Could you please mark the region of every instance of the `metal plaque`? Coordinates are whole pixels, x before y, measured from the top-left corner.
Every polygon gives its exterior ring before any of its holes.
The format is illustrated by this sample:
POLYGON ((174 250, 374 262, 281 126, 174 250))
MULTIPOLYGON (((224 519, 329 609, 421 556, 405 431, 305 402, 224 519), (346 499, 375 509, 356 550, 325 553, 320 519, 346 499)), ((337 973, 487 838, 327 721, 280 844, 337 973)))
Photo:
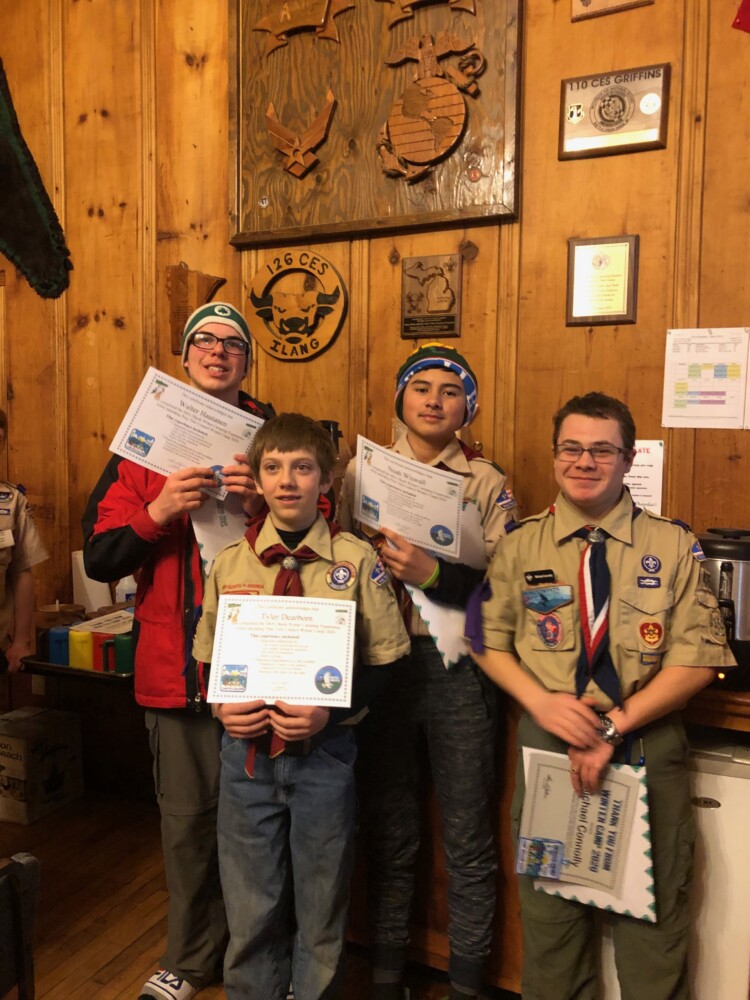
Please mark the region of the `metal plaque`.
POLYGON ((657 64, 632 69, 612 71, 562 80, 558 159, 563 160, 666 147, 670 64, 657 64))
POLYGON ((402 262, 402 301, 401 338, 435 338, 456 337, 460 336, 461 300, 461 256, 458 252, 440 255, 404 258, 402 262))

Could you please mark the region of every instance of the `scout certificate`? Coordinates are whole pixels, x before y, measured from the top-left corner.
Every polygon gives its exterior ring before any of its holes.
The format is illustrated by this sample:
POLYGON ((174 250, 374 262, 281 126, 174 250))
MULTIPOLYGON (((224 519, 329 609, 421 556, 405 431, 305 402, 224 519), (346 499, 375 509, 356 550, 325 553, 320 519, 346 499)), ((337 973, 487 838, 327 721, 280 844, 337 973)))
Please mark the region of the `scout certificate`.
POLYGON ((577 797, 570 782, 570 762, 567 755, 541 751, 523 747, 526 789, 517 846, 516 872, 534 876, 536 889, 604 909, 609 909, 651 922, 656 920, 649 817, 645 766, 613 764, 608 768, 600 792, 577 797))
POLYGON ((458 556, 463 488, 463 479, 460 475, 437 469, 405 457, 358 435, 354 507, 354 518, 377 530, 384 526, 397 532, 410 542, 440 555, 458 556))
POLYGON ((221 486, 218 475, 222 467, 233 463, 233 454, 247 451, 257 430, 263 423, 262 419, 240 408, 223 402, 150 366, 110 446, 112 452, 165 476, 187 466, 211 467, 217 475, 217 489, 210 492, 222 500, 227 491, 221 486))
POLYGON ((327 599, 250 595, 222 594, 219 599, 207 701, 211 703, 243 702, 261 700, 269 704, 279 700, 299 705, 313 705, 327 707, 350 707, 351 701, 356 602, 327 599))

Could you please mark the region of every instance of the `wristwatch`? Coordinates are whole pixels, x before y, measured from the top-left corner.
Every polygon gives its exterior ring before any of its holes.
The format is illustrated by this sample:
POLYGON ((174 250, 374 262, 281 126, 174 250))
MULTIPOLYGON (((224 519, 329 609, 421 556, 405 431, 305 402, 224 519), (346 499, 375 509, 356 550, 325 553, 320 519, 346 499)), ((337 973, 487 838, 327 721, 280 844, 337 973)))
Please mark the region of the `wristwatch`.
POLYGON ((601 727, 599 732, 602 740, 612 746, 616 747, 623 743, 624 737, 618 731, 614 722, 610 716, 601 713, 597 713, 600 719, 601 727))

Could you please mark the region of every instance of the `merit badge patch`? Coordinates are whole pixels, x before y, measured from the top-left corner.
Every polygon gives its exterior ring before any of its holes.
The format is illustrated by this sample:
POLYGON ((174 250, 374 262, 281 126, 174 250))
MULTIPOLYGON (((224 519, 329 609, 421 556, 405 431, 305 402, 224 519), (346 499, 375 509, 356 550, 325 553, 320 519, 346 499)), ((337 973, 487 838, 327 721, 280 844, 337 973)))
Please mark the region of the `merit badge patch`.
POLYGON ((555 649, 559 647, 563 640, 563 626, 561 620, 558 615, 552 613, 541 616, 536 623, 536 629, 540 639, 547 648, 551 649, 555 649))
POLYGON ((495 506, 499 507, 500 509, 507 510, 513 509, 516 505, 516 501, 511 488, 504 488, 498 496, 495 502, 495 506))
POLYGON ((660 569, 662 564, 658 557, 652 554, 647 554, 641 559, 641 564, 645 572, 650 575, 656 574, 660 569))
POLYGON ((382 586, 388 583, 389 578, 388 573, 381 559, 378 558, 372 571, 371 570, 370 579, 378 586, 382 586))
POLYGON ((661 587, 661 581, 660 577, 652 576, 637 576, 637 585, 639 588, 654 589, 661 587))
POLYGON ((648 620, 643 620, 639 626, 639 633, 642 640, 646 645, 653 648, 657 646, 661 643, 663 636, 663 627, 658 621, 648 620))
POLYGON ((326 580, 328 584, 332 589, 340 591, 347 589, 354 584, 356 577, 356 569, 354 565, 347 561, 334 564, 326 573, 326 580))
POLYGON ((705 561, 706 557, 701 546, 699 541, 696 540, 691 547, 691 552, 693 556, 696 560, 700 562, 705 561))

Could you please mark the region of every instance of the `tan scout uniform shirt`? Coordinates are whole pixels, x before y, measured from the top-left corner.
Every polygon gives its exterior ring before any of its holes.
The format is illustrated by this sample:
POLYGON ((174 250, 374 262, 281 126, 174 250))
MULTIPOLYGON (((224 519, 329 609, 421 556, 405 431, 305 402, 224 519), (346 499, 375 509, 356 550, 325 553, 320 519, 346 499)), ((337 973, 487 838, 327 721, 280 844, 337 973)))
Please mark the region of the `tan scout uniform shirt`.
MULTIPOLYGON (((626 490, 617 506, 598 524, 612 536, 606 540, 606 559, 611 578, 609 621, 610 652, 620 680, 623 699, 645 686, 663 666, 729 667, 735 662, 727 644, 719 607, 694 552, 701 553, 695 536, 681 527, 644 510, 634 519, 631 495, 626 490)), ((559 494, 553 514, 548 511, 525 521, 503 541, 487 573, 493 596, 483 604, 484 638, 489 648, 516 653, 524 667, 550 691, 575 693, 575 673, 581 642, 579 606, 579 562, 586 540, 567 536, 588 522, 559 494), (523 605, 523 593, 567 586, 572 587, 572 601, 552 611, 560 622, 552 637, 538 624, 546 616, 523 605), (552 570, 555 582, 528 583, 526 574, 552 570)), ((605 711, 613 704, 592 681, 586 690, 605 711)), ((548 590, 554 600, 561 596, 548 590)))
MULTIPOLYGON (((340 533, 332 538, 325 519, 319 514, 302 543, 318 554, 320 559, 299 564, 304 597, 357 601, 355 650, 357 661, 376 666, 393 662, 410 651, 410 644, 400 616, 396 599, 384 569, 370 545, 347 533, 340 533), (338 583, 334 587, 331 572, 335 566, 348 568, 350 574, 345 586, 338 583)), ((279 565, 265 567, 244 538, 222 549, 215 559, 204 592, 202 616, 197 629, 192 653, 197 660, 211 661, 219 595, 226 593, 252 593, 272 596, 279 565)), ((258 536, 256 548, 259 553, 282 541, 269 515, 258 536)))
POLYGON ((5 645, 7 636, 12 635, 14 623, 13 583, 17 574, 47 559, 48 553, 38 533, 25 496, 12 484, 0 480, 0 643, 5 645))
MULTIPOLYGON (((434 460, 428 464, 433 467, 441 467, 462 476, 464 481, 463 505, 473 504, 478 508, 487 557, 491 558, 508 522, 512 520, 516 502, 510 489, 507 485, 507 477, 485 457, 467 458, 458 441, 455 437, 434 460)), ((348 465, 342 487, 336 520, 344 530, 351 531, 361 527, 354 517, 356 459, 352 459, 348 465)), ((408 441, 406 433, 402 433, 391 449, 400 455, 418 461, 408 441)), ((413 635, 429 635, 427 628, 414 607, 411 630, 413 635)))

